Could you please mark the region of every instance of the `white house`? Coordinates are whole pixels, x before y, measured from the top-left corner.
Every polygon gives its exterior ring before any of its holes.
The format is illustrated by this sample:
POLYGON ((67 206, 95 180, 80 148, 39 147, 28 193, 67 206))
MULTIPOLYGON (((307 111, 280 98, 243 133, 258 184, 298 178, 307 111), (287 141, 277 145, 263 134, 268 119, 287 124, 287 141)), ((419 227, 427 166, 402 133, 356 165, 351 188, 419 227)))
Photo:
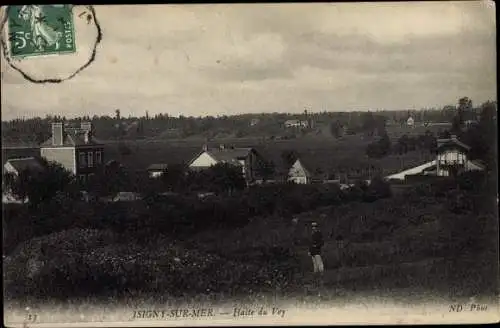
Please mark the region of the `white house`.
POLYGON ((260 120, 261 119, 255 118, 251 120, 250 125, 250 126, 254 126, 259 124, 260 120))
POLYGON ((307 184, 311 183, 313 174, 307 170, 303 164, 300 159, 297 159, 289 170, 288 177, 288 181, 293 182, 299 184, 307 184))
POLYGON ((458 140, 454 135, 447 139, 438 139, 438 145, 436 159, 434 160, 406 170, 387 176, 386 179, 404 180, 409 175, 416 175, 451 176, 454 169, 458 174, 465 171, 484 170, 485 166, 478 161, 469 160, 468 153, 471 147, 458 140))
POLYGON ((200 170, 208 168, 215 165, 224 163, 234 165, 241 168, 244 175, 247 180, 254 180, 257 176, 256 170, 258 163, 262 158, 254 148, 241 148, 227 147, 222 145, 217 149, 209 149, 206 147, 198 154, 195 157, 189 164, 188 167, 193 170, 200 170))
POLYGON ((131 192, 120 192, 111 200, 114 202, 121 202, 132 201, 141 200, 142 198, 140 194, 139 193, 131 192))
POLYGON ((43 167, 39 159, 32 157, 27 157, 25 158, 16 158, 8 159, 4 165, 4 173, 9 173, 18 176, 22 172, 28 170, 34 170, 39 171, 43 169, 43 167))
POLYGON ((168 164, 164 164, 163 163, 159 164, 154 164, 150 165, 147 169, 149 177, 153 178, 157 178, 162 176, 164 172, 168 169, 168 164))
MULTIPOLYGON (((39 172, 43 170, 43 165, 41 161, 37 158, 33 157, 27 157, 25 158, 16 158, 8 159, 5 163, 3 167, 3 174, 11 174, 16 178, 23 172, 27 171, 27 170, 39 172)), ((19 204, 28 203, 29 199, 26 197, 23 201, 16 198, 10 189, 6 184, 4 179, 2 179, 2 203, 6 204, 9 203, 15 203, 19 204)))
POLYGON ((305 128, 309 127, 309 125, 308 121, 292 120, 288 120, 284 122, 284 124, 286 128, 295 127, 300 127, 305 128))
POLYGON ((339 180, 335 179, 334 168, 331 166, 329 161, 325 161, 312 154, 308 154, 308 158, 298 158, 288 170, 288 181, 299 184, 322 183, 339 183, 339 180))
POLYGON ((406 125, 407 123, 407 126, 413 127, 415 123, 414 119, 410 116, 407 120, 406 125))

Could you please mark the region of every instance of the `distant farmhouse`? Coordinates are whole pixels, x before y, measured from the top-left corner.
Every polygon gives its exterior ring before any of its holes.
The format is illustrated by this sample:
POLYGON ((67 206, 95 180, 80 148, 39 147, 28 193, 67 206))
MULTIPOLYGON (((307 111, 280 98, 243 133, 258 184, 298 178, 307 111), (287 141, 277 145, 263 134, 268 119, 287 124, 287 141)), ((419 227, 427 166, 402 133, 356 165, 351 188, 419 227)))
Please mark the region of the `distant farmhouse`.
POLYGON ((151 164, 147 169, 149 177, 154 178, 156 178, 161 177, 168 168, 168 164, 161 163, 159 164, 151 164))
POLYGON ((288 120, 284 122, 284 126, 287 128, 296 127, 308 128, 309 126, 309 122, 304 120, 305 121, 297 120, 288 120))
POLYGON ((296 159, 292 166, 288 169, 288 176, 287 180, 294 183, 299 184, 324 183, 330 182, 339 183, 339 180, 336 179, 335 169, 329 165, 329 161, 324 161, 316 160, 314 156, 309 155, 308 157, 303 157, 296 159))
POLYGON ((255 126, 259 124, 260 123, 260 119, 256 118, 255 118, 251 120, 250 125, 251 126, 255 126))
POLYGON ((47 160, 57 162, 80 179, 83 183, 101 168, 104 160, 104 145, 94 138, 92 126, 90 122, 82 122, 80 127, 76 127, 64 126, 63 123, 52 123, 52 137, 40 145, 40 155, 47 160))
POLYGON ((420 165, 386 177, 387 180, 405 180, 408 176, 419 175, 445 177, 453 175, 453 173, 459 174, 466 171, 472 171, 477 170, 481 171, 485 169, 484 165, 478 161, 473 161, 468 158, 470 147, 457 139, 456 135, 452 135, 450 139, 438 139, 438 145, 436 159, 427 163, 420 165))
POLYGON ((206 169, 217 164, 225 163, 241 167, 243 173, 247 181, 252 181, 258 177, 257 170, 258 163, 263 159, 259 153, 253 148, 242 148, 228 147, 224 145, 220 145, 220 148, 209 149, 206 145, 201 152, 195 156, 188 165, 191 170, 199 170, 206 169))

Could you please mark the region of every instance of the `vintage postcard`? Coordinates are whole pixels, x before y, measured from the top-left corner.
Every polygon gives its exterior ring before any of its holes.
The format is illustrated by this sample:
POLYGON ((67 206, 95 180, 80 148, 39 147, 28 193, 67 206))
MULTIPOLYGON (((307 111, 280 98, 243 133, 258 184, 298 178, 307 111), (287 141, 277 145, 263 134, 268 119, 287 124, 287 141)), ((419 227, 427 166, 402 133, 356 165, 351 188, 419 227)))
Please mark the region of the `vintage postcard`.
POLYGON ((491 1, 445 1, 441 2, 291 3, 147 5, 14 5, 1 7, 2 202, 4 325, 8 327, 122 327, 493 323, 499 321, 499 262, 496 39, 495 4, 491 1))

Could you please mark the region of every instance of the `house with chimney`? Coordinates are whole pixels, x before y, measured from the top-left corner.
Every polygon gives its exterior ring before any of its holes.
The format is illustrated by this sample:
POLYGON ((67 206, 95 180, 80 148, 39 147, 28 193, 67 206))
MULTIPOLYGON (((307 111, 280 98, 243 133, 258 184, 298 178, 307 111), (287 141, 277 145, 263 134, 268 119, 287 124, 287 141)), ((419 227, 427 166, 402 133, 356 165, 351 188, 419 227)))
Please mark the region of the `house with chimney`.
POLYGON ((253 148, 236 148, 231 146, 221 145, 217 148, 210 149, 205 145, 200 153, 199 153, 189 162, 188 167, 192 170, 203 170, 215 165, 224 163, 240 167, 244 176, 247 181, 253 181, 258 178, 258 166, 263 160, 262 156, 253 148))
POLYGON ((65 125, 61 122, 52 123, 52 134, 51 138, 40 145, 40 155, 48 161, 52 161, 58 163, 77 177, 82 182, 86 181, 103 167, 104 159, 104 145, 94 138, 92 124, 89 122, 83 122, 76 127, 65 125))

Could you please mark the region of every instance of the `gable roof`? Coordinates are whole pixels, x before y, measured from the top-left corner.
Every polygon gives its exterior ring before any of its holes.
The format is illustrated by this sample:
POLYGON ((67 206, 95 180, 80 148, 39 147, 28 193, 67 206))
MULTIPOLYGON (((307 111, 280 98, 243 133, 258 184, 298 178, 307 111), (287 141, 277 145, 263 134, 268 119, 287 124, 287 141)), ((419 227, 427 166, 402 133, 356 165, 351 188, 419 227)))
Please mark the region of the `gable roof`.
POLYGON ((310 177, 323 177, 326 175, 333 174, 337 172, 338 168, 333 161, 329 161, 327 157, 324 156, 324 154, 317 154, 312 152, 307 154, 307 156, 301 156, 299 155, 297 159, 310 177))
POLYGON ((89 142, 85 143, 85 135, 86 131, 80 128, 73 128, 65 127, 63 134, 63 144, 58 146, 57 145, 53 145, 52 140, 52 136, 47 140, 40 145, 40 147, 66 147, 87 146, 91 146, 102 145, 102 142, 98 140, 94 137, 90 136, 89 142))
POLYGON ((252 150, 252 148, 230 148, 228 149, 218 149, 208 150, 207 153, 216 160, 220 162, 228 162, 246 159, 252 150))
POLYGON ((42 162, 37 158, 33 157, 28 157, 24 158, 14 158, 10 159, 5 163, 9 163, 18 173, 28 170, 31 170, 42 171, 44 167, 43 166, 42 162))
POLYGON ((453 146, 457 146, 468 151, 470 148, 471 147, 464 143, 459 140, 454 136, 450 137, 452 138, 446 139, 439 139, 437 140, 438 144, 437 150, 438 148, 438 150, 443 148, 453 146))
POLYGON ((157 164, 152 164, 146 169, 149 171, 163 171, 167 169, 169 165, 164 163, 161 163, 157 164))
POLYGON ((216 149, 202 150, 201 152, 197 153, 195 157, 189 162, 189 166, 200 156, 205 153, 212 157, 216 161, 220 163, 228 163, 238 165, 240 165, 239 160, 243 160, 248 157, 251 152, 255 152, 255 148, 226 148, 222 149, 216 149))

